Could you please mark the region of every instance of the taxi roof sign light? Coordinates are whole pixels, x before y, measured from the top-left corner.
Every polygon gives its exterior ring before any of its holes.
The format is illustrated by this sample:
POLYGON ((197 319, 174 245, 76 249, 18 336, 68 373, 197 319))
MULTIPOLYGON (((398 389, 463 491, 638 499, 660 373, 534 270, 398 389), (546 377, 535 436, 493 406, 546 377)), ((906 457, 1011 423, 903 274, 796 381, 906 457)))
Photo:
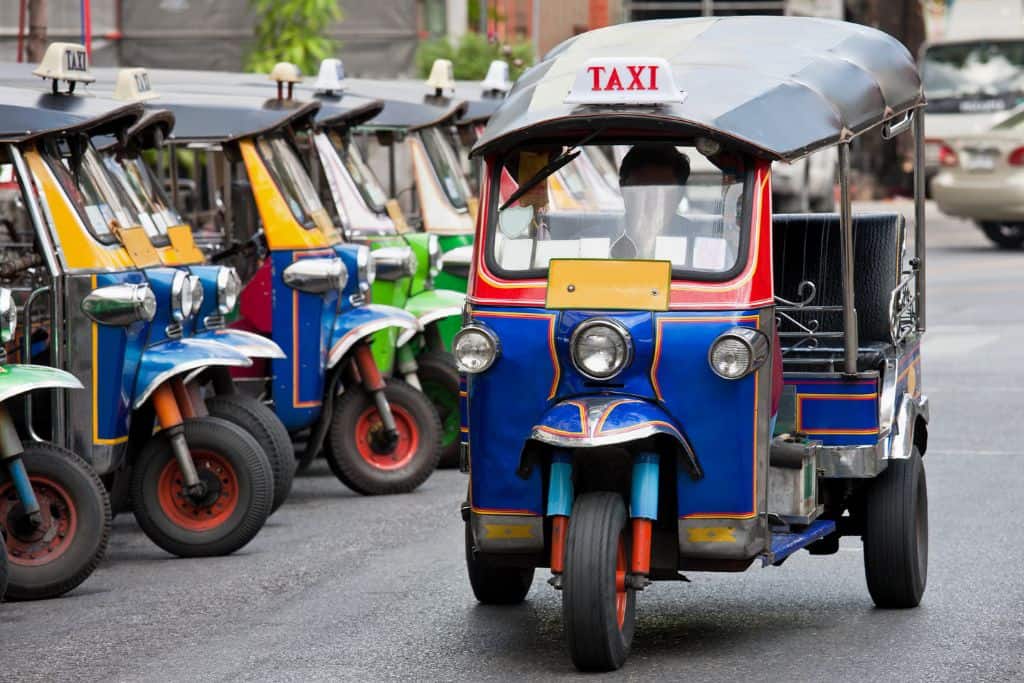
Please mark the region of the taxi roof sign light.
POLYGON ((302 83, 302 73, 298 66, 289 62, 277 62, 268 75, 269 79, 276 82, 277 86, 277 99, 281 100, 286 99, 291 100, 293 96, 293 90, 295 83, 302 83), (285 98, 283 94, 283 85, 287 83, 287 97, 285 98))
POLYGON ((58 93, 58 83, 63 80, 69 84, 68 93, 73 92, 76 82, 91 83, 96 80, 90 72, 88 54, 84 46, 80 44, 63 42, 56 42, 49 45, 39 65, 32 73, 35 75, 53 82, 53 93, 58 93))
POLYGON ((436 59, 433 63, 426 85, 432 90, 434 95, 453 95, 455 90, 454 71, 452 61, 445 59, 436 59))
POLYGON ((346 88, 344 66, 342 60, 334 58, 323 59, 320 65, 318 75, 314 87, 316 92, 330 95, 342 91, 346 88))
POLYGON ((145 68, 123 68, 118 71, 113 95, 114 99, 135 102, 148 101, 160 96, 152 87, 149 75, 145 68))
POLYGON ((671 67, 665 58, 645 57, 622 57, 618 58, 589 58, 578 71, 569 93, 563 102, 571 104, 612 105, 656 105, 682 103, 687 95, 675 85, 671 67))
POLYGON ((507 93, 511 89, 512 84, 509 78, 510 69, 508 63, 503 60, 495 60, 490 63, 485 77, 481 84, 484 95, 495 95, 507 93))

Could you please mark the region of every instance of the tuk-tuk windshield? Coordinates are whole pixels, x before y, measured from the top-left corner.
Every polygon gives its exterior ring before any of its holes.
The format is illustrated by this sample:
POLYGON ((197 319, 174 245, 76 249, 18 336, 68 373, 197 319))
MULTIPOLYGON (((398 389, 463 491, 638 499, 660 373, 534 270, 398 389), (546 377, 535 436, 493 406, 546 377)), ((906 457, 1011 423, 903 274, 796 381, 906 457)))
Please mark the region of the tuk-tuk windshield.
MULTIPOLYGON (((694 148, 644 143, 630 147, 619 165, 616 191, 622 196, 619 208, 594 198, 594 193, 584 191, 569 208, 559 203, 557 175, 550 175, 510 203, 508 199, 564 150, 559 146, 532 147, 510 152, 498 167, 493 181, 499 189, 488 232, 488 263, 499 275, 511 278, 544 277, 551 259, 639 259, 672 261, 674 278, 723 281, 735 276, 744 266, 750 207, 750 166, 734 154, 720 154, 710 160, 715 172, 690 176, 690 158, 700 154, 694 148)), ((591 162, 578 155, 565 168, 591 162)), ((586 173, 575 173, 586 182, 588 177, 586 173)))
POLYGON ((461 211, 468 209, 468 198, 471 194, 460 163, 450 142, 439 128, 434 127, 421 131, 420 136, 433 169, 447 198, 453 207, 461 211))
POLYGON ((376 176, 367 164, 357 146, 350 140, 343 139, 335 132, 331 137, 335 147, 367 207, 379 214, 385 213, 388 196, 376 176))
POLYGON ((134 208, 138 223, 143 227, 152 242, 159 247, 170 242, 167 237, 168 229, 184 222, 172 206, 150 170, 140 158, 123 158, 119 160, 109 155, 104 157, 108 169, 134 208))
POLYGON ((77 169, 73 169, 75 157, 66 139, 49 139, 42 146, 42 155, 66 194, 93 235, 103 244, 113 244, 117 241, 112 229, 116 226, 127 228, 135 225, 134 214, 128 207, 124 197, 118 191, 99 154, 89 142, 82 142, 81 152, 77 160, 77 169))
POLYGON ((297 221, 309 230, 317 227, 312 215, 315 211, 324 210, 315 188, 306 170, 292 146, 282 134, 276 134, 258 139, 258 148, 267 168, 297 221))

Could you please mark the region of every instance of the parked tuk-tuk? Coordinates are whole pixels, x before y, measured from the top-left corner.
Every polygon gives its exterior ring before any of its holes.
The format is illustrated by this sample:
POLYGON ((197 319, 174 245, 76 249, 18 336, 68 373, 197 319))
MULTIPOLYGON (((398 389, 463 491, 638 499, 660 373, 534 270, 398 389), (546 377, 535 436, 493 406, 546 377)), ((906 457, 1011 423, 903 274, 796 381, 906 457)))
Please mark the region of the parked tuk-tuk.
POLYGON ((802 547, 819 556, 837 552, 841 536, 862 536, 868 590, 877 607, 915 607, 923 596, 927 570, 927 495, 922 457, 927 445, 928 402, 921 392, 920 343, 924 329, 925 261, 922 89, 913 58, 895 38, 865 26, 805 18, 739 17, 629 23, 582 34, 563 43, 521 78, 472 151, 487 162, 465 322, 454 341, 454 354, 465 379, 463 446, 471 485, 463 510, 469 580, 479 602, 517 604, 528 594, 536 567, 550 567, 552 586, 561 591, 565 632, 573 662, 581 669, 611 670, 623 665, 633 638, 637 597, 652 581, 685 580, 681 572, 746 570, 754 561, 777 566, 802 547), (916 197, 912 252, 904 217, 896 213, 852 214, 850 196, 850 144, 861 135, 893 138, 913 128, 916 153, 916 197), (842 201, 840 214, 772 215, 770 165, 838 145, 842 201), (590 145, 628 145, 617 172, 624 209, 613 213, 583 202, 578 211, 549 210, 548 181, 557 170, 576 164, 590 145), (718 168, 717 177, 690 178, 690 159, 700 157, 718 168))
POLYGON ((437 414, 425 396, 401 380, 382 378, 368 342, 376 332, 392 328, 417 334, 422 328, 416 318, 399 308, 366 302, 375 274, 367 247, 339 243, 340 235, 319 198, 295 144, 295 131, 309 127, 318 111, 318 103, 238 95, 184 94, 186 88, 160 85, 161 99, 149 106, 169 109, 177 119, 162 172, 169 180, 175 202, 191 220, 199 243, 208 249, 212 263, 233 263, 243 282, 239 317, 231 326, 271 337, 284 349, 285 358, 258 365, 247 379, 258 393, 272 399, 275 411, 292 434, 307 430, 306 460, 322 450, 334 474, 352 489, 365 494, 396 493, 415 490, 437 467, 440 432, 437 414))
POLYGON ((110 478, 131 464, 130 493, 136 518, 145 533, 164 550, 182 556, 223 555, 242 547, 258 533, 270 510, 274 478, 263 449, 249 434, 230 422, 199 415, 185 384, 185 375, 210 366, 249 366, 249 357, 222 344, 183 338, 182 328, 197 311, 202 283, 178 269, 164 267, 91 142, 91 135, 118 134, 138 120, 143 110, 140 104, 124 104, 72 93, 73 84, 93 81, 82 46, 52 44, 36 73, 52 82, 52 95, 26 89, 4 88, 0 118, 4 121, 3 162, 12 165, 19 189, 3 206, 26 231, 24 237, 0 241, 0 247, 19 265, 3 275, 3 284, 27 295, 23 305, 27 341, 23 353, 34 362, 70 371, 87 390, 72 398, 60 390, 51 411, 33 410, 26 415, 26 429, 46 430, 57 443, 85 456, 98 474, 110 478))

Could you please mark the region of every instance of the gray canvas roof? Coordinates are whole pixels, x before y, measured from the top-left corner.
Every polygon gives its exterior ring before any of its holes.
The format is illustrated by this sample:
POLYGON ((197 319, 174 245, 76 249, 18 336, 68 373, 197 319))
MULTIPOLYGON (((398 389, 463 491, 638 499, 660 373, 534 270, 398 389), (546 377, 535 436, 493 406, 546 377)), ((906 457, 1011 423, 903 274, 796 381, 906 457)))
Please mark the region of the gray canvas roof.
POLYGON ((141 104, 124 103, 83 95, 50 94, 47 84, 40 81, 39 89, 0 86, 0 142, 20 142, 51 133, 67 133, 77 131, 99 134, 117 131, 133 124, 142 114, 143 109, 141 104))
POLYGON ((388 128, 414 130, 442 124, 458 118, 464 110, 466 105, 461 99, 439 98, 427 98, 428 92, 423 81, 403 80, 373 80, 352 78, 346 80, 348 88, 347 92, 374 97, 382 101, 384 106, 380 114, 365 123, 365 127, 372 129, 388 128))
POLYGON ((648 21, 613 26, 585 33, 563 42, 518 80, 502 107, 495 113, 473 151, 474 155, 507 148, 528 136, 574 131, 587 132, 606 126, 645 128, 653 134, 705 134, 736 142, 757 154, 774 159, 791 160, 852 137, 900 113, 923 104, 924 99, 913 57, 898 40, 878 30, 845 22, 809 18, 752 16, 648 21), (681 104, 615 106, 580 105, 564 103, 578 71, 589 58, 632 57, 663 58, 669 62, 676 86, 687 93, 681 104))

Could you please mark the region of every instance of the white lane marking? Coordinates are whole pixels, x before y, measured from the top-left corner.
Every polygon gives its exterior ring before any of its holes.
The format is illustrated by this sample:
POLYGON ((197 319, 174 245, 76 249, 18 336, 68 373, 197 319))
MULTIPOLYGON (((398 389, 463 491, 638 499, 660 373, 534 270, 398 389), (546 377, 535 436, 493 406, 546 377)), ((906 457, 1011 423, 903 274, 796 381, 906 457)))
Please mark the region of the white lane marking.
POLYGON ((966 457, 964 456, 995 456, 999 457, 1006 456, 1017 456, 1024 455, 1021 451, 997 450, 986 450, 966 449, 962 451, 950 451, 938 449, 938 450, 929 449, 926 454, 929 455, 966 457))

